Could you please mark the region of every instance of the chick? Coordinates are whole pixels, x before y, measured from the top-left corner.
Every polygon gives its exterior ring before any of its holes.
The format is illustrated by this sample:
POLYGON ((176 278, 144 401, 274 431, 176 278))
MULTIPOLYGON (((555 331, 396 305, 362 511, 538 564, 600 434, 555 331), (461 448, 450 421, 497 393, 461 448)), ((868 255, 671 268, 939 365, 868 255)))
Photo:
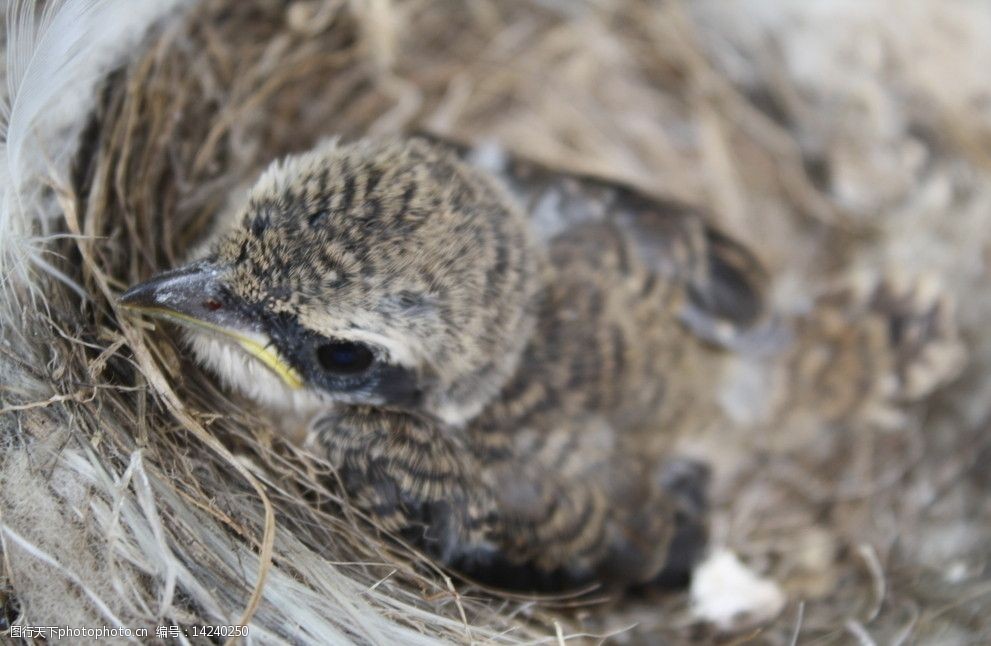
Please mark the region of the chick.
MULTIPOLYGON (((131 288, 120 298, 123 305, 182 324, 197 358, 227 383, 268 407, 309 415, 313 445, 329 459, 353 504, 449 566, 487 583, 510 588, 555 589, 597 583, 617 586, 684 582, 706 545, 706 466, 671 456, 672 437, 720 418, 716 392, 726 355, 758 348, 783 366, 792 366, 806 336, 815 343, 824 333, 812 323, 783 326, 767 311, 765 273, 747 249, 709 226, 699 213, 680 204, 649 199, 614 183, 548 173, 537 166, 492 159, 426 139, 324 142, 309 152, 274 163, 251 190, 246 205, 213 241, 204 257, 131 288)), ((841 309, 841 330, 859 330, 866 314, 841 309)), ((890 355, 898 340, 882 336, 875 353, 890 355)), ((799 392, 817 392, 818 373, 799 392)))

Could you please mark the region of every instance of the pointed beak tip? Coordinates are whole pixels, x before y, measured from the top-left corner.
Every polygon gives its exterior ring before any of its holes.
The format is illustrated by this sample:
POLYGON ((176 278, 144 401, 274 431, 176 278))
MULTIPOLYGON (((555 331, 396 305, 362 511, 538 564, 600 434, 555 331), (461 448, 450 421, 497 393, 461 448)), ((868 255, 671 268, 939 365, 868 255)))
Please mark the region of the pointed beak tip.
POLYGON ((132 286, 125 291, 118 297, 117 302, 122 307, 133 310, 145 308, 155 305, 156 301, 155 297, 156 291, 153 285, 146 282, 132 286))
POLYGON ((173 310, 182 312, 200 302, 202 298, 214 288, 215 273, 210 266, 203 262, 197 262, 175 269, 159 273, 126 289, 118 298, 118 303, 123 307, 136 310, 159 309, 173 310))
POLYGON ((118 296, 117 300, 117 304, 121 306, 126 308, 130 308, 134 306, 134 289, 135 288, 131 287, 118 296))
POLYGON ((117 297, 117 303, 123 309, 157 318, 165 318, 181 324, 220 329, 241 330, 253 329, 255 322, 241 310, 237 302, 228 299, 217 279, 217 271, 201 262, 158 274, 128 288, 117 297))

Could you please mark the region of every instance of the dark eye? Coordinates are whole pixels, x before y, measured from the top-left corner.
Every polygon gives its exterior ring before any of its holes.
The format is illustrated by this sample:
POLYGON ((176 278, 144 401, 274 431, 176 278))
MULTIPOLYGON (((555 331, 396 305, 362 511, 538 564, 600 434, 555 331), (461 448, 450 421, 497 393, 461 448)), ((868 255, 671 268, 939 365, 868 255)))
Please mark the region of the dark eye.
POLYGON ((316 351, 317 359, 321 367, 326 371, 341 375, 356 375, 364 372, 374 363, 374 354, 368 347, 360 343, 344 342, 331 342, 318 346, 316 351))

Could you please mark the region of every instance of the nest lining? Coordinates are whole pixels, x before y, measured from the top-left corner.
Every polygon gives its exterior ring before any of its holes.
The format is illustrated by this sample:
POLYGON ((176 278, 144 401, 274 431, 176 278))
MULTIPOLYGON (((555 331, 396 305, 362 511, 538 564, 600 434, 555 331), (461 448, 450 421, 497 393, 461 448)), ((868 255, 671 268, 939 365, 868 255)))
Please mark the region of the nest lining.
MULTIPOLYGON (((985 156, 958 132, 986 135, 990 121, 969 104, 967 91, 944 92, 939 77, 912 75, 901 39, 883 41, 896 64, 881 72, 863 62, 857 87, 840 74, 808 80, 739 22, 787 37, 805 30, 775 19, 676 3, 445 2, 440 0, 365 3, 204 0, 158 24, 122 68, 106 78, 68 175, 51 177, 47 202, 74 237, 50 242, 57 268, 82 286, 86 299, 41 271, 8 298, 4 319, 24 337, 3 355, 5 380, 3 485, 4 571, 32 624, 157 626, 249 622, 255 638, 311 642, 553 641, 570 636, 618 634, 616 640, 713 638, 690 619, 681 596, 616 601, 516 598, 480 590, 446 575, 359 524, 328 483, 326 466, 276 433, 276 425, 200 371, 173 337, 119 314, 112 298, 127 285, 180 261, 237 193, 274 157, 311 147, 320 137, 432 130, 464 140, 486 140, 563 168, 611 176, 712 207, 724 226, 757 247, 778 279, 778 300, 793 309, 826 277, 920 256, 958 293, 969 293, 985 276, 974 264, 984 250, 991 191, 985 156), (859 122, 857 97, 895 111, 889 122, 859 122), (911 145, 951 120, 949 136, 922 139, 927 165, 913 166, 911 145), (952 225, 938 215, 941 208, 957 216, 952 225)), ((988 635, 980 526, 987 519, 974 466, 988 447, 980 402, 989 340, 973 333, 975 366, 966 382, 914 415, 899 433, 780 429, 701 429, 697 443, 718 468, 716 537, 782 582, 796 603, 762 635, 771 643, 786 643, 797 630, 807 640, 988 635), (959 550, 973 550, 975 560, 955 558, 959 550), (961 566, 955 580, 940 569, 961 566)), ((991 298, 965 302, 960 318, 971 326, 991 310, 991 298)), ((847 22, 869 35, 875 24, 851 10, 847 22)), ((916 12, 905 18, 908 29, 922 30, 927 17, 916 12)), ((790 6, 786 14, 815 21, 814 13, 790 6)), ((815 46, 841 48, 825 34, 815 46)))

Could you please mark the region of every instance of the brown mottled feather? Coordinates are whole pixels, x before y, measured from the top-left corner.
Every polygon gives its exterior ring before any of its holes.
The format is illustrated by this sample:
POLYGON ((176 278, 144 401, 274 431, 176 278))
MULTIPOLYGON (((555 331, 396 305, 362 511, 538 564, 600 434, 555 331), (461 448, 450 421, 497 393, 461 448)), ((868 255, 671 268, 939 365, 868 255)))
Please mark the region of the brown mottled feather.
MULTIPOLYGON (((525 588, 558 587, 596 581, 621 584, 682 580, 705 545, 705 467, 671 457, 671 438, 722 417, 716 397, 727 352, 759 354, 785 375, 782 414, 800 408, 837 423, 897 394, 885 385, 893 374, 902 394, 919 397, 954 373, 953 357, 941 362, 932 347, 956 348, 952 322, 939 302, 881 288, 864 298, 823 299, 810 316, 785 324, 771 316, 766 303, 767 278, 753 256, 688 206, 649 198, 609 181, 560 174, 526 162, 417 139, 408 142, 368 141, 345 145, 330 143, 275 166, 258 182, 239 218, 214 244, 206 260, 225 299, 248 315, 305 383, 306 401, 317 402, 313 431, 355 505, 452 566, 496 584, 525 588), (376 373, 358 382, 327 377, 312 356, 329 339, 366 342, 377 349, 376 373), (924 373, 916 369, 921 356, 937 368, 924 373)), ((299 395, 251 382, 224 353, 193 334, 194 350, 232 383, 266 402, 299 401, 299 395)))

